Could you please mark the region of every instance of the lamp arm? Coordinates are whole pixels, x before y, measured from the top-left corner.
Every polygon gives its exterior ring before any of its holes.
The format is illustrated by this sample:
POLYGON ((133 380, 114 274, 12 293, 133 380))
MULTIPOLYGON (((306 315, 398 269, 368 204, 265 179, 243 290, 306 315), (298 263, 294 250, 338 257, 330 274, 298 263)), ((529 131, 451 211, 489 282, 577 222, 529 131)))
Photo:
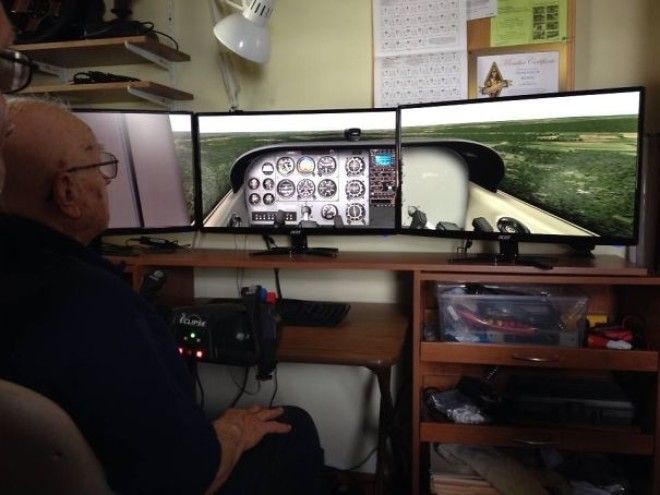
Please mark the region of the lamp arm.
POLYGON ((228 99, 229 106, 229 110, 233 112, 239 110, 239 105, 238 94, 240 90, 240 86, 236 77, 235 70, 231 56, 226 53, 220 53, 218 61, 222 79, 228 99))
POLYGON ((224 3, 237 10, 240 11, 244 10, 245 6, 245 1, 243 0, 240 4, 235 2, 232 0, 222 0, 224 3))
POLYGON ((209 5, 211 13, 211 17, 214 25, 218 22, 224 17, 219 8, 218 2, 222 2, 234 9, 241 11, 243 10, 243 5, 238 4, 231 0, 208 0, 209 5))

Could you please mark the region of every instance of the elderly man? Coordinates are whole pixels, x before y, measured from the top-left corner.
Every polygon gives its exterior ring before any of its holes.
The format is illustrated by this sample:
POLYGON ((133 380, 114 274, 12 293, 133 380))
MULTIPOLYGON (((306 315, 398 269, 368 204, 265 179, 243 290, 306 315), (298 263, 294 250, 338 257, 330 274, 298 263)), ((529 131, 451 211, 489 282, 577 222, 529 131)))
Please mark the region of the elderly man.
POLYGON ((119 493, 161 494, 226 493, 255 494, 284 493, 319 494, 318 479, 324 461, 314 424, 304 411, 294 408, 229 410, 214 422, 207 421, 194 399, 191 379, 165 324, 150 306, 127 286, 113 267, 86 246, 108 227, 107 185, 117 174, 117 159, 104 151, 89 128, 68 111, 52 103, 37 100, 19 99, 9 102, 9 114, 15 128, 5 143, 6 181, 2 197, 5 214, 0 217, 0 376, 38 391, 55 401, 72 416, 105 468, 110 486, 119 493))

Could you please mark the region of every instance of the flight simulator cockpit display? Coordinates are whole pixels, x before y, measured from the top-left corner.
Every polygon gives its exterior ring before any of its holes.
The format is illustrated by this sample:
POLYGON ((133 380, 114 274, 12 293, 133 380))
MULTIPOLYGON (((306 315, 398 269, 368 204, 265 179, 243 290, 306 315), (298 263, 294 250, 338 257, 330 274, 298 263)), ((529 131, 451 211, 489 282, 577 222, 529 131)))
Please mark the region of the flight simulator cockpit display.
POLYGON ((203 227, 215 229, 288 229, 300 227, 307 229, 393 230, 395 226, 398 171, 395 155, 396 111, 363 111, 215 114, 198 114, 198 122, 203 220, 203 227))
POLYGON ((633 242, 636 237, 640 160, 642 88, 628 88, 618 90, 534 96, 522 98, 401 107, 399 132, 401 160, 401 225, 403 230, 417 229, 460 233, 471 232, 553 236, 572 236, 633 242), (451 145, 429 146, 432 141, 449 141, 451 145), (480 159, 471 159, 475 151, 482 154, 480 159))

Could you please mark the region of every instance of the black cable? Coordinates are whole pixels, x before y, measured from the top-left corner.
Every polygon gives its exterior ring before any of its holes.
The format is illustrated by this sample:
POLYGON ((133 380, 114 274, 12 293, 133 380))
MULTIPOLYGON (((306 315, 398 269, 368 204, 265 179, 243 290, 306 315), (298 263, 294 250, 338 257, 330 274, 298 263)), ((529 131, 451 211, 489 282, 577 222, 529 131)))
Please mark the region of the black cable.
POLYGON ((235 407, 238 402, 243 395, 246 389, 249 371, 249 367, 246 366, 244 369, 244 376, 242 385, 238 393, 234 399, 232 401, 229 406, 229 408, 231 408, 235 407))
POLYGON ((203 411, 205 404, 205 395, 203 385, 201 381, 201 377, 199 375, 197 367, 195 367, 195 377, 198 387, 199 385, 200 397, 200 407, 203 411))
POLYGON ((151 30, 150 32, 154 33, 160 36, 163 36, 167 38, 172 41, 173 45, 174 45, 173 48, 177 50, 179 49, 179 45, 175 38, 162 32, 155 30, 151 30))
POLYGON ((271 398, 269 402, 269 408, 272 408, 274 400, 278 391, 278 379, 277 368, 275 368, 273 374, 274 385, 274 389, 271 398))
POLYGON ((277 299, 280 300, 282 299, 282 293, 280 283, 279 272, 279 268, 275 268, 274 270, 275 278, 276 289, 277 295, 277 299))
MULTIPOLYGON (((279 275, 279 268, 274 268, 275 280, 277 296, 277 299, 280 300, 282 299, 282 294, 279 275)), ((276 247, 273 239, 269 235, 265 234, 262 237, 266 245, 267 250, 271 250, 272 247, 276 247)))
MULTIPOLYGON (((261 381, 257 380, 256 381, 256 389, 254 390, 249 390, 247 386, 245 389, 244 394, 251 395, 255 395, 259 393, 261 389, 261 381)), ((241 384, 237 382, 237 381, 234 375, 230 372, 230 377, 233 383, 237 388, 241 388, 241 384)))
POLYGON ((378 450, 378 446, 376 446, 372 448, 372 449, 360 462, 346 469, 345 471, 353 471, 363 466, 377 451, 378 450))

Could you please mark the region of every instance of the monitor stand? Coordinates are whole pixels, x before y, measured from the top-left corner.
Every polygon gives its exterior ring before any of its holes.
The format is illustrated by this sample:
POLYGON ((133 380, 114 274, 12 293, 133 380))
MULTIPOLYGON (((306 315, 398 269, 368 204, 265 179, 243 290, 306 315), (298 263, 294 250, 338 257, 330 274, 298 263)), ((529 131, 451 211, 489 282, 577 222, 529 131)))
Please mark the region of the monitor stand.
POLYGON ((337 248, 318 247, 314 248, 308 246, 307 236, 303 229, 296 229, 289 232, 290 242, 290 247, 274 247, 264 251, 259 251, 250 253, 251 256, 274 255, 310 255, 326 257, 336 257, 338 252, 337 248))
POLYGON ((499 240, 500 253, 490 254, 481 253, 475 254, 466 254, 448 259, 449 263, 464 264, 476 264, 483 263, 497 265, 503 264, 512 265, 530 266, 545 270, 549 270, 553 268, 553 263, 557 262, 555 258, 542 256, 523 256, 519 254, 518 245, 518 241, 508 240, 499 240))

